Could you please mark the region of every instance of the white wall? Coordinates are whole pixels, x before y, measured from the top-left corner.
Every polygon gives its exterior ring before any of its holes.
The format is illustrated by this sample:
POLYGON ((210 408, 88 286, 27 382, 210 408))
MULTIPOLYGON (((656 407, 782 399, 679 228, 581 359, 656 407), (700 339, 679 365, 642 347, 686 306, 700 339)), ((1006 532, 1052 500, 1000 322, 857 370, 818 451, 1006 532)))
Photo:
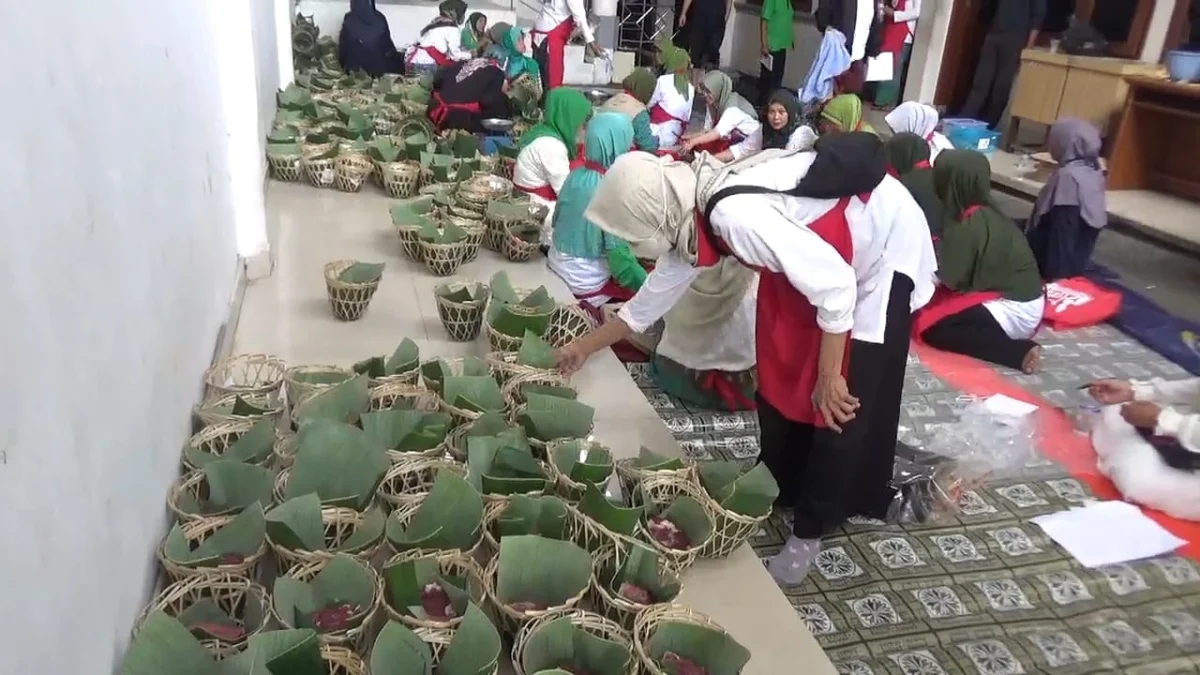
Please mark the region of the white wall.
MULTIPOLYGON (((758 6, 735 5, 734 17, 727 29, 721 53, 721 67, 756 76, 760 72, 761 47, 761 17, 758 6)), ((793 48, 788 52, 783 83, 786 88, 797 89, 802 85, 809 68, 819 49, 821 35, 807 16, 804 20, 794 20, 793 25, 795 38, 793 48)))
POLYGON ((0 627, 3 673, 90 674, 110 673, 125 646, 131 623, 145 601, 157 543, 166 530, 165 496, 174 477, 200 382, 231 299, 237 262, 224 86, 216 55, 216 22, 207 7, 220 3, 108 0, 96 3, 4 3, 0 59, 19 66, 21 76, 8 79, 0 121, 8 131, 8 161, 0 163, 0 322, 6 383, 0 390, 0 627))

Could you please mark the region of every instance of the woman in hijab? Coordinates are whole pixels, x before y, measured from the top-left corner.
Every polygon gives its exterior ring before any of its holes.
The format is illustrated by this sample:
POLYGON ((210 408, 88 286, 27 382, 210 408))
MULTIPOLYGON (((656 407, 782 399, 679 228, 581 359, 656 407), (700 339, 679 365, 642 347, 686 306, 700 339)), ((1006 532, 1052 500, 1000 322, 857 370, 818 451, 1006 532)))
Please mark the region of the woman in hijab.
POLYGON ((744 157, 762 148, 762 126, 752 105, 733 90, 733 84, 728 75, 720 71, 711 71, 703 78, 702 91, 709 106, 709 111, 705 126, 707 130, 696 135, 685 135, 682 150, 686 153, 698 150, 708 152, 720 161, 727 162, 744 157))
POLYGON ((917 135, 927 142, 930 148, 930 162, 935 161, 938 154, 943 150, 953 149, 953 146, 945 136, 936 130, 939 122, 939 116, 937 110, 931 106, 913 101, 905 101, 885 116, 885 121, 895 134, 908 133, 917 135))
POLYGON ((480 121, 491 118, 508 118, 511 114, 509 99, 505 93, 505 77, 503 71, 490 59, 476 58, 438 70, 434 76, 427 114, 438 132, 449 129, 459 129, 477 133, 485 132, 480 121))
POLYGON ((935 300, 917 314, 913 334, 933 347, 983 360, 1032 374, 1039 366, 1040 348, 1031 340, 1041 323, 1045 305, 1042 284, 1032 252, 1014 222, 990 205, 990 166, 986 156, 971 150, 944 150, 934 166, 934 187, 945 208, 945 219, 938 252, 940 289, 935 300))
POLYGON ((631 72, 622 82, 623 91, 611 97, 597 108, 601 112, 618 112, 630 119, 634 134, 634 147, 639 150, 653 153, 659 149, 659 143, 651 128, 649 113, 645 105, 654 91, 655 79, 652 73, 646 68, 638 68, 631 72))
POLYGON ((506 76, 511 83, 523 76, 530 78, 532 84, 538 88, 540 99, 540 74, 539 67, 535 59, 527 55, 530 50, 530 41, 528 33, 523 29, 516 27, 510 27, 502 36, 498 46, 506 76))
POLYGON ((482 42, 486 40, 487 22, 487 18, 482 12, 473 12, 467 18, 466 22, 461 31, 461 44, 463 49, 475 52, 479 50, 482 42))
POLYGON ((513 26, 506 22, 498 22, 490 25, 487 30, 483 41, 485 44, 484 55, 502 62, 504 55, 501 45, 504 36, 513 26))
POLYGON ((471 53, 462 46, 461 39, 462 35, 459 27, 463 20, 467 7, 466 3, 461 0, 445 0, 438 5, 439 16, 422 29, 417 42, 407 50, 406 61, 410 75, 432 75, 439 67, 451 65, 457 61, 464 61, 471 58, 471 53))
MULTIPOLYGON (((633 128, 627 116, 616 112, 600 112, 587 124, 583 165, 572 170, 563 184, 553 218, 553 243, 548 256, 549 268, 559 276, 586 309, 592 310, 613 300, 626 301, 632 297, 646 277, 646 273, 630 250, 627 243, 599 229, 583 215, 602 178, 616 158, 629 150, 633 140, 633 128)), ((595 317, 600 318, 599 312, 592 311, 595 317)))
POLYGON ((660 44, 659 62, 666 73, 657 79, 653 92, 646 104, 648 109, 651 129, 658 139, 660 148, 675 147, 691 120, 695 92, 695 88, 690 81, 691 62, 687 52, 669 42, 660 44))
POLYGON ((339 61, 346 72, 364 71, 373 77, 379 77, 387 73, 403 73, 403 63, 391 38, 388 23, 383 14, 376 9, 374 0, 351 0, 349 12, 345 15, 339 37, 338 48, 339 61))
POLYGON ((771 96, 766 111, 766 124, 763 128, 763 149, 777 148, 791 150, 810 150, 817 139, 816 132, 802 121, 802 107, 795 95, 784 89, 780 89, 771 96))
MULTIPOLYGON (((585 215, 602 230, 628 241, 635 252, 659 252, 655 266, 636 296, 618 311, 617 318, 559 350, 559 365, 568 372, 578 369, 590 354, 651 326, 684 297, 702 272, 730 258, 759 271, 755 335, 758 380, 757 405, 763 459, 780 485, 780 501, 795 507, 792 537, 768 566, 779 583, 800 584, 820 550, 820 538, 836 531, 848 515, 884 516, 892 496, 891 481, 912 311, 926 302, 933 293, 934 253, 922 212, 902 185, 887 175, 882 143, 870 134, 847 134, 817 142, 816 153, 788 153, 772 149, 727 165, 705 157, 690 165, 633 151, 612 165, 585 215)), ((709 312, 728 317, 743 300, 748 278, 712 296, 709 312)))
POLYGON ((863 119, 863 105, 861 99, 855 94, 841 94, 829 100, 822 109, 818 123, 821 135, 859 131, 876 134, 874 128, 863 119))
POLYGON ((1105 181, 1099 159, 1101 140, 1095 127, 1084 120, 1064 117, 1053 124, 1048 136, 1049 151, 1058 166, 1037 197, 1032 214, 1027 224, 1027 235, 1043 279, 1050 281, 1081 276, 1087 266, 1100 232, 1107 224, 1105 181))
POLYGON ((550 211, 543 225, 541 240, 543 246, 550 246, 554 207, 560 191, 571 170, 571 162, 576 158, 581 132, 592 111, 591 104, 583 93, 574 89, 560 87, 550 91, 546 98, 542 121, 525 132, 519 143, 519 150, 514 169, 513 181, 515 189, 529 194, 535 204, 547 206, 550 211))
POLYGON ((885 145, 889 166, 889 172, 900 180, 924 212, 931 234, 936 242, 941 235, 943 212, 942 205, 934 189, 933 172, 930 160, 930 146, 922 137, 912 133, 903 132, 894 134, 885 145))

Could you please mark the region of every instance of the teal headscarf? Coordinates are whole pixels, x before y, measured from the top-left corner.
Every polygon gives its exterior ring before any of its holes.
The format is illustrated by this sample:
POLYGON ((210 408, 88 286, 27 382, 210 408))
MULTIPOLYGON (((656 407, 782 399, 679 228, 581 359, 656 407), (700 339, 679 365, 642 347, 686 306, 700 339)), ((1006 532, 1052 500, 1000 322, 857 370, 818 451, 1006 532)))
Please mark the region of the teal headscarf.
POLYGON ((514 26, 505 32, 501 40, 500 49, 504 57, 506 77, 511 81, 522 74, 528 72, 536 79, 540 79, 540 72, 536 60, 521 53, 518 48, 518 44, 524 34, 525 30, 514 26))
MULTIPOLYGON (((584 218, 584 214, 603 175, 589 166, 581 166, 571 171, 559 192, 554 216, 553 241, 556 249, 568 255, 590 258, 599 258, 612 246, 604 240, 611 237, 584 218)), ((618 157, 630 150, 633 143, 634 133, 631 120, 620 112, 597 113, 586 127, 585 162, 607 169, 618 157)))

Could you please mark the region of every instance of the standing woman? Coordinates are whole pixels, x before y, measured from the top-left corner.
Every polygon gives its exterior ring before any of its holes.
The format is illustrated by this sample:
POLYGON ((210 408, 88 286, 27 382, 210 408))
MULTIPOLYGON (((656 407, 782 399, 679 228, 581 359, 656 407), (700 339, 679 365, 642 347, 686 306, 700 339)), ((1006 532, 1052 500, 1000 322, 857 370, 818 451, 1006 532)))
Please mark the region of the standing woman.
POLYGON ((597 108, 600 112, 619 112, 631 120, 634 136, 634 147, 639 150, 653 153, 659 149, 659 143, 651 128, 649 113, 646 106, 654 90, 655 78, 647 68, 638 68, 631 72, 622 82, 623 91, 613 96, 597 108))
POLYGON ((936 109, 931 106, 913 101, 905 101, 885 116, 885 121, 895 134, 910 133, 923 138, 928 144, 930 148, 930 162, 935 161, 939 153, 944 150, 954 149, 948 138, 936 130, 939 122, 939 115, 936 109))
POLYGON ((935 191, 933 170, 930 160, 930 145, 921 137, 915 134, 904 132, 893 135, 885 145, 889 166, 889 172, 900 180, 924 212, 931 234, 935 241, 940 237, 943 223, 943 207, 935 191))
POLYGON ((533 39, 533 55, 541 69, 541 79, 547 91, 562 85, 565 71, 565 49, 575 28, 580 31, 589 50, 594 56, 600 57, 604 55, 604 49, 596 39, 591 27, 588 23, 585 0, 545 0, 531 32, 533 39))
POLYGON ((1095 127, 1081 119, 1063 118, 1053 124, 1048 136, 1049 151, 1058 166, 1037 197, 1032 214, 1027 224, 1027 235, 1043 279, 1050 281, 1081 276, 1088 264, 1100 232, 1107 224, 1107 217, 1105 177, 1100 167, 1101 140, 1095 127))
POLYGON ((343 20, 338 45, 339 61, 346 72, 363 71, 375 78, 386 74, 403 72, 403 63, 391 38, 388 23, 383 14, 376 9, 374 0, 351 0, 350 7, 343 20))
POLYGON ((479 50, 483 41, 485 41, 487 28, 487 18, 482 12, 473 12, 468 16, 465 24, 462 29, 460 41, 463 49, 474 53, 479 50))
POLYGON ((896 106, 900 98, 903 79, 911 54, 912 44, 918 18, 921 11, 921 0, 885 0, 882 4, 882 23, 880 35, 880 52, 892 54, 893 71, 891 80, 877 83, 874 101, 876 108, 884 108, 896 106))
POLYGON ((515 164, 513 182, 516 189, 530 195, 531 201, 550 208, 542 229, 541 240, 543 246, 550 246, 553 213, 559 192, 571 170, 571 163, 576 157, 581 132, 592 111, 591 104, 582 92, 568 88, 559 88, 550 91, 546 98, 542 121, 524 133, 519 141, 519 151, 515 164))
POLYGON ((725 36, 727 22, 732 12, 733 0, 684 0, 679 20, 679 28, 685 35, 692 63, 698 68, 705 70, 716 69, 720 61, 720 49, 725 36))
POLYGON ((697 150, 707 151, 720 161, 729 162, 759 151, 762 147, 762 126, 752 105, 733 90, 733 83, 728 75, 720 71, 712 71, 705 76, 702 83, 704 95, 709 107, 706 131, 693 136, 685 135, 682 149, 685 153, 697 150))
POLYGON ((873 134, 877 133, 869 123, 865 122, 862 101, 856 94, 839 94, 826 103, 822 109, 818 123, 821 135, 854 132, 859 131, 873 134))
POLYGON ((585 215, 600 228, 629 242, 635 251, 660 251, 656 265, 637 295, 619 310, 618 317, 559 351, 559 365, 569 372, 578 368, 589 355, 653 324, 684 296, 701 271, 730 256, 759 272, 756 342, 759 385, 757 399, 763 461, 780 484, 780 501, 794 506, 793 535, 768 567, 780 583, 800 584, 820 550, 820 540, 853 514, 883 517, 892 497, 891 481, 912 311, 925 303, 933 292, 934 256, 923 214, 904 188, 888 175, 880 140, 866 134, 849 134, 818 143, 815 153, 784 153, 773 149, 727 166, 704 160, 693 166, 635 152, 620 158, 608 172, 585 215))
POLYGON ((660 148, 675 147, 690 122, 694 102, 695 88, 690 81, 691 62, 687 52, 671 43, 667 42, 661 45, 659 61, 666 73, 658 78, 653 93, 647 103, 651 129, 658 139, 660 148))
POLYGON ((408 49, 406 58, 409 74, 420 75, 432 75, 439 67, 450 65, 457 61, 464 61, 471 58, 471 54, 462 48, 460 26, 468 6, 461 0, 445 0, 438 6, 440 15, 422 29, 418 41, 408 49))
POLYGON ((811 150, 817 139, 817 133, 802 121, 802 107, 795 95, 784 89, 780 89, 771 96, 766 111, 766 124, 763 128, 763 149, 811 150))

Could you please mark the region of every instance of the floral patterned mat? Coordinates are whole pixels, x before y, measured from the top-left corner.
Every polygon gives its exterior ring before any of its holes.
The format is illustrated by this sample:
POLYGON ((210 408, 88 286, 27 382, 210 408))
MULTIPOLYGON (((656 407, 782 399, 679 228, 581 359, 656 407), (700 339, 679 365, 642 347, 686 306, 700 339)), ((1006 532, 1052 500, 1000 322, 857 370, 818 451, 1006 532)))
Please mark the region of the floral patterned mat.
MULTIPOLYGON (((843 675, 990 675, 1123 673, 1145 675, 1200 673, 1200 564, 1177 555, 1096 569, 1084 568, 1028 521, 1032 516, 1064 509, 1091 496, 1088 488, 1051 461, 1038 460, 1026 465, 1019 475, 965 493, 956 516, 916 525, 846 524, 840 534, 828 540, 805 584, 781 589, 843 675)), ((1034 376, 1014 376, 1021 385, 1061 407, 1083 403, 1078 386, 1099 377, 1183 377, 1184 371, 1106 325, 1078 331, 1041 336, 1048 356, 1044 372, 1034 376)), ((729 414, 691 408, 654 387, 643 364, 627 364, 631 374, 688 455, 697 460, 730 459, 753 462, 758 453, 757 423, 753 413, 729 414)), ((901 424, 901 439, 917 447, 956 417, 959 395, 911 357, 901 424)), ((787 514, 775 514, 751 543, 762 558, 779 551, 790 529, 787 514)))

